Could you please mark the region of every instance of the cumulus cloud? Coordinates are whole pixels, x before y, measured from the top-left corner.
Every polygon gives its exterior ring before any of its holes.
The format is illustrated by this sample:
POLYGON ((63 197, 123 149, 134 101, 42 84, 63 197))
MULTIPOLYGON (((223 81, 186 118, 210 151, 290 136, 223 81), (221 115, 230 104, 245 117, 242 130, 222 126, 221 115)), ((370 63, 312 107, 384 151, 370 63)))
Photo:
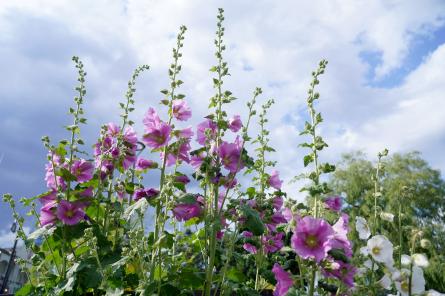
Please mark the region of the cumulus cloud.
MULTIPOLYGON (((367 73, 374 72, 373 80, 391 79, 391 75, 399 70, 410 57, 413 42, 428 36, 445 25, 445 2, 437 0, 428 0, 417 3, 410 1, 279 1, 224 1, 227 50, 225 54, 231 73, 225 84, 239 99, 227 109, 230 114, 242 112, 256 85, 264 89, 263 100, 274 97, 276 104, 271 108, 270 125, 272 144, 279 152, 272 155, 286 181, 303 171, 302 160, 304 152, 296 146, 304 140, 297 135, 308 116, 305 109, 305 96, 311 72, 322 57, 330 61, 326 74, 321 79, 321 99, 317 106, 326 118, 322 130, 330 146, 321 156, 325 160, 335 161, 341 152, 361 148, 373 155, 386 146, 392 151, 421 150, 435 168, 445 168, 445 160, 440 151, 444 146, 444 128, 440 108, 444 104, 439 95, 444 92, 443 69, 444 47, 431 48, 431 54, 396 87, 387 89, 370 86, 367 73), (374 53, 379 57, 376 64, 364 59, 362 53, 374 53)), ((156 106, 160 96, 159 90, 168 86, 167 69, 171 61, 171 50, 179 26, 185 24, 188 28, 185 41, 182 78, 186 82, 182 89, 194 111, 193 123, 200 121, 207 112, 208 99, 214 92, 208 70, 214 64, 213 45, 217 7, 223 4, 216 1, 156 1, 152 0, 104 1, 37 1, 1 1, 0 6, 0 123, 2 127, 0 147, 0 188, 19 196, 38 194, 45 189, 42 181, 45 152, 38 141, 41 135, 48 134, 56 140, 68 137, 60 126, 70 123, 65 115, 74 93, 75 72, 70 61, 72 55, 79 55, 84 60, 87 73, 87 95, 85 107, 90 125, 83 130, 88 144, 92 145, 102 123, 119 120, 118 102, 122 99, 130 73, 138 64, 147 63, 152 68, 139 79, 134 120, 139 123, 148 106, 156 106)), ((284 188, 299 199, 298 184, 288 185, 284 188)), ((5 213, 6 206, 2 203, 0 213, 5 213)))

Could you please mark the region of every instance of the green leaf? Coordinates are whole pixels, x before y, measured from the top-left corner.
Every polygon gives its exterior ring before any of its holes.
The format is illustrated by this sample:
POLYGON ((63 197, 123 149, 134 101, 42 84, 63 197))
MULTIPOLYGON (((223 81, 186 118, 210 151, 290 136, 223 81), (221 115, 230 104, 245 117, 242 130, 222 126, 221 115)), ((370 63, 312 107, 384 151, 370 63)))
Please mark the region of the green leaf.
POLYGON ((304 156, 304 167, 308 166, 310 163, 314 161, 314 157, 313 154, 309 154, 309 155, 304 156))
POLYGON ((228 272, 226 277, 232 281, 236 282, 241 283, 245 281, 246 277, 243 272, 238 269, 234 267, 232 267, 228 272))
POLYGON ((246 218, 245 227, 255 235, 259 236, 263 234, 265 230, 265 227, 258 213, 247 205, 244 205, 240 207, 243 214, 246 218))
POLYGON ((61 167, 63 168, 57 168, 56 170, 56 174, 57 176, 61 176, 65 181, 75 181, 77 180, 76 176, 74 176, 68 169, 61 167))

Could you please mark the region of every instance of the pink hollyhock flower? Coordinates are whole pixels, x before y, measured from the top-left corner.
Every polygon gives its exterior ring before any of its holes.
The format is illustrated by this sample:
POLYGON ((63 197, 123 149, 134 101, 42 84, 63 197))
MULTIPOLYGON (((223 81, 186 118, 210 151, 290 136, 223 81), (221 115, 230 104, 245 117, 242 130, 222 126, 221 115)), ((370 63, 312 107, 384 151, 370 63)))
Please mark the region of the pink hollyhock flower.
POLYGON ((276 210, 280 210, 282 208, 283 204, 283 198, 280 196, 278 196, 273 199, 273 206, 276 210))
POLYGON ((117 124, 111 122, 107 124, 107 134, 108 134, 112 137, 117 137, 120 131, 120 127, 116 125, 117 124))
POLYGON ((159 125, 154 128, 152 128, 146 129, 146 133, 143 137, 143 141, 150 147, 154 149, 157 149, 167 145, 171 135, 171 127, 167 123, 161 122, 159 125))
POLYGON ((205 155, 205 153, 203 152, 198 155, 192 155, 190 158, 190 164, 194 169, 198 169, 201 165, 204 159, 205 155))
POLYGON ((337 196, 331 196, 333 197, 328 197, 325 201, 325 207, 333 211, 338 212, 341 210, 342 205, 342 201, 341 197, 337 196))
POLYGON ((150 107, 147 111, 143 119, 143 123, 146 129, 156 128, 161 122, 161 121, 157 113, 154 108, 150 107))
POLYGON ((191 139, 193 137, 194 133, 191 126, 189 127, 188 127, 178 131, 178 134, 177 134, 179 138, 187 139, 191 139))
POLYGON ((232 143, 222 142, 218 149, 218 154, 222 161, 224 167, 232 173, 235 173, 244 167, 244 165, 240 158, 241 156, 241 149, 240 145, 236 143, 232 143))
POLYGON ((87 188, 81 192, 80 191, 79 196, 85 198, 89 198, 93 197, 94 193, 93 195, 93 187, 89 187, 87 188))
POLYGON ((53 190, 57 190, 57 186, 61 187, 64 190, 66 187, 66 185, 64 181, 61 176, 56 176, 54 173, 53 164, 51 163, 49 163, 45 165, 46 172, 45 176, 45 180, 48 188, 52 189, 53 190))
POLYGON ((228 128, 233 132, 237 132, 241 129, 242 125, 242 123, 239 115, 235 115, 230 119, 228 123, 229 123, 228 128))
POLYGON ((273 274, 274 273, 277 283, 275 287, 274 294, 272 295, 277 296, 285 296, 290 288, 293 286, 293 281, 289 273, 284 270, 278 263, 275 263, 272 269, 273 274))
POLYGON ((262 237, 262 241, 265 251, 266 255, 268 253, 273 253, 279 251, 283 246, 283 238, 284 234, 280 232, 274 235, 266 235, 262 237))
POLYGON ((332 249, 342 249, 347 257, 350 258, 352 257, 352 244, 349 240, 347 236, 349 229, 348 222, 349 224, 349 216, 346 214, 342 214, 340 218, 338 220, 332 227, 334 231, 334 235, 331 239, 330 244, 332 249))
POLYGON ((192 115, 191 109, 189 107, 186 102, 187 101, 181 100, 173 100, 172 105, 172 109, 173 115, 177 120, 184 121, 188 120, 192 115))
POLYGON ((278 224, 287 223, 287 221, 281 212, 276 212, 271 216, 271 220, 274 224, 278 224))
POLYGON ((217 240, 221 240, 224 236, 224 231, 218 231, 216 234, 216 238, 217 240))
MULTIPOLYGON (((174 153, 169 153, 167 157, 166 164, 168 166, 174 165, 179 160, 188 163, 190 162, 189 152, 191 149, 190 143, 191 142, 187 141, 185 142, 180 144, 177 151, 172 152, 174 153)), ((163 159, 163 152, 161 152, 160 157, 161 155, 161 159, 163 159)))
POLYGON ((327 256, 327 252, 331 249, 330 240, 334 232, 331 226, 324 220, 315 218, 310 216, 307 216, 297 221, 297 226, 291 239, 291 245, 299 256, 304 259, 313 258, 317 262, 319 262, 327 256))
POLYGON ((39 200, 42 204, 44 206, 49 203, 52 202, 54 202, 57 198, 57 192, 53 190, 54 191, 52 191, 46 195, 40 197, 39 200))
POLYGON ((175 181, 178 182, 185 184, 187 184, 191 181, 190 180, 186 175, 178 175, 180 176, 175 177, 175 181))
POLYGON ((350 264, 342 261, 335 261, 336 265, 338 265, 338 268, 326 270, 323 271, 324 274, 329 277, 334 277, 340 280, 346 285, 350 288, 354 287, 354 277, 357 271, 357 268, 350 264))
POLYGON ((217 126, 216 123, 209 119, 207 119, 199 124, 198 123, 197 130, 197 139, 196 137, 197 142, 201 145, 205 145, 207 141, 215 137, 216 133, 217 126), (206 132, 208 129, 210 133, 210 139, 207 139, 206 132))
POLYGON ((275 170, 273 170, 268 182, 270 186, 278 190, 280 190, 282 185, 282 180, 279 179, 279 172, 275 170))
POLYGON ((51 210, 47 210, 41 209, 39 218, 39 222, 41 226, 50 225, 54 224, 57 220, 57 218, 53 211, 51 210))
POLYGON ((140 157, 140 158, 137 159, 136 164, 136 170, 144 170, 150 168, 154 168, 156 167, 156 163, 154 161, 145 159, 140 157))
POLYGON ((244 245, 243 243, 243 249, 244 249, 248 252, 254 254, 258 253, 257 252, 257 248, 253 245, 249 243, 245 243, 244 245))
POLYGON ((71 173, 76 177, 78 182, 81 183, 89 181, 92 178, 94 169, 93 165, 89 162, 83 159, 79 159, 74 161, 71 168, 71 173))
POLYGON ((85 214, 82 208, 76 203, 72 203, 68 201, 64 200, 61 200, 57 208, 57 217, 65 224, 70 225, 74 225, 78 223, 85 217, 85 214))
POLYGON ((194 217, 197 217, 201 215, 202 210, 200 205, 197 201, 196 203, 188 204, 179 204, 174 207, 172 211, 175 218, 179 221, 186 221, 194 217))
POLYGON ((233 188, 238 184, 237 179, 235 178, 230 177, 230 174, 229 176, 224 178, 223 186, 226 188, 232 189, 233 188))
POLYGON ((134 191, 134 200, 136 201, 142 198, 150 199, 155 197, 159 194, 159 190, 158 190, 154 188, 141 188, 134 191))

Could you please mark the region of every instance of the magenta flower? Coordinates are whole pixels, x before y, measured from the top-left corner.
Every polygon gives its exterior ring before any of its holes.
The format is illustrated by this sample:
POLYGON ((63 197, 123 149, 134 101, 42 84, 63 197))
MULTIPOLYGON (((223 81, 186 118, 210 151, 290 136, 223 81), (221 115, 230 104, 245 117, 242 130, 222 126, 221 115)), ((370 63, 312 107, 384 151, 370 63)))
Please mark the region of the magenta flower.
POLYGON ((244 245, 243 243, 243 249, 250 253, 255 254, 257 253, 257 248, 253 245, 249 243, 245 243, 244 245))
POLYGON ((188 120, 192 115, 192 114, 191 110, 187 104, 184 100, 173 100, 172 105, 172 109, 173 115, 177 120, 184 121, 188 120))
POLYGON ((197 125, 197 137, 196 139, 197 141, 200 145, 205 145, 208 140, 213 139, 216 135, 216 131, 217 127, 216 123, 209 119, 206 119, 205 121, 197 125), (210 139, 207 139, 206 132, 208 130, 210 134, 210 139))
POLYGON ((330 241, 331 249, 342 249, 347 257, 351 258, 353 253, 352 250, 352 244, 347 237, 347 235, 349 231, 349 225, 348 227, 349 220, 349 216, 346 214, 342 214, 340 218, 338 220, 332 227, 334 231, 334 234, 330 241))
POLYGON ((85 214, 82 208, 76 203, 72 203, 68 201, 64 200, 61 200, 57 208, 57 217, 65 224, 70 225, 74 225, 78 223, 84 218, 85 214))
POLYGON ((262 243, 264 247, 265 253, 273 253, 279 251, 283 246, 283 239, 284 233, 281 233, 281 232, 274 235, 266 235, 262 237, 262 243))
POLYGON ((241 156, 241 149, 240 145, 236 143, 232 143, 222 142, 218 149, 218 153, 220 158, 221 158, 223 166, 232 173, 235 173, 244 167, 244 165, 240 158, 241 156))
POLYGON ((283 198, 280 196, 276 196, 273 200, 273 205, 274 209, 279 210, 282 208, 283 204, 283 198))
POLYGON ((249 231, 244 231, 243 230, 242 235, 247 238, 253 237, 253 233, 249 231))
POLYGON ((186 175, 179 175, 175 177, 175 181, 180 183, 187 184, 191 181, 190 180, 186 175))
POLYGON ((269 185, 274 188, 278 190, 280 190, 282 185, 282 180, 279 179, 279 172, 275 170, 273 170, 271 175, 269 179, 269 185))
POLYGON ((229 124, 228 126, 230 130, 234 132, 238 132, 241 128, 242 127, 242 123, 239 115, 235 115, 229 120, 229 124))
POLYGON ((162 147, 166 145, 170 139, 172 130, 171 126, 166 123, 161 121, 155 110, 153 108, 149 108, 143 120, 145 128, 145 133, 143 137, 144 142, 150 147, 156 149, 162 147))
POLYGON ((53 191, 55 190, 52 191, 46 195, 40 197, 39 200, 42 204, 44 206, 49 203, 54 202, 57 198, 57 191, 53 191))
POLYGON ((175 206, 172 211, 175 218, 179 221, 186 221, 194 217, 197 217, 201 215, 202 210, 200 205, 197 201, 196 203, 188 204, 179 204, 175 206))
POLYGON ((177 131, 178 132, 177 135, 179 138, 187 139, 191 139, 193 137, 194 133, 191 126, 186 128, 185 128, 181 130, 177 131))
POLYGON ((274 273, 277 283, 275 287, 274 294, 272 295, 277 296, 285 296, 290 288, 293 286, 293 281, 289 273, 284 270, 278 263, 275 263, 272 269, 273 274, 274 273))
POLYGON ((297 226, 291 239, 291 245, 299 256, 304 259, 313 259, 317 262, 319 262, 327 256, 327 252, 331 249, 330 240, 334 232, 331 226, 324 220, 315 218, 310 216, 306 216, 298 221, 297 226))
POLYGON ((137 159, 136 164, 136 170, 144 170, 150 168, 155 168, 157 165, 154 161, 145 159, 141 157, 137 159))
POLYGON ((57 190, 57 186, 61 187, 63 191, 66 187, 66 185, 64 181, 61 176, 56 176, 54 173, 54 171, 52 163, 49 163, 45 165, 46 172, 45 176, 45 180, 48 188, 52 189, 53 190, 57 190))
MULTIPOLYGON (((190 143, 191 142, 188 141, 181 143, 176 151, 172 151, 172 153, 169 153, 167 157, 166 164, 168 166, 170 166, 176 164, 176 161, 183 161, 187 163, 191 162, 190 161, 189 152, 191 149, 190 143)), ((162 160, 164 157, 163 152, 162 151, 160 155, 162 160)))
POLYGON ((342 201, 341 197, 337 196, 331 196, 333 197, 329 197, 324 201, 325 203, 326 208, 327 208, 333 211, 338 212, 341 210, 342 205, 342 201))
POLYGON ((71 168, 71 173, 76 177, 78 182, 81 183, 89 181, 92 178, 94 169, 93 165, 89 162, 83 159, 79 159, 74 161, 71 168))
POLYGON ((323 270, 324 274, 329 277, 334 277, 340 280, 346 285, 350 288, 354 287, 354 277, 357 271, 356 267, 348 263, 346 263, 342 261, 335 261, 336 265, 339 267, 335 269, 323 270))
POLYGON ((47 210, 41 209, 39 218, 39 222, 41 226, 50 225, 54 224, 57 220, 57 218, 53 211, 51 210, 47 210))
POLYGON ((148 200, 158 196, 159 192, 160 191, 154 188, 141 188, 134 191, 134 200, 136 201, 142 198, 146 198, 148 200))
POLYGON ((276 212, 271 216, 271 220, 274 224, 278 224, 287 223, 287 221, 283 214, 280 212, 276 212))

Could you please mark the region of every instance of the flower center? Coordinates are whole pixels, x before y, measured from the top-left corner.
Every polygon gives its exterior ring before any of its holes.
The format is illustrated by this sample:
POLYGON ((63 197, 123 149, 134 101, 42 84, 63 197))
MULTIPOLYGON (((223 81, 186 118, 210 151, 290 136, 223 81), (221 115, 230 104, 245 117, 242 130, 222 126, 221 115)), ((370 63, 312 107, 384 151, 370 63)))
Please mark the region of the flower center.
POLYGON ((401 289, 404 291, 409 291, 409 283, 407 281, 403 281, 401 284, 401 289))
POLYGON ((381 250, 378 246, 376 246, 372 248, 372 253, 375 255, 379 255, 381 250))
POLYGON ((65 213, 68 218, 72 218, 74 214, 75 213, 71 210, 67 210, 69 211, 65 211, 67 212, 65 213))
POLYGON ((308 235, 306 239, 306 245, 311 248, 313 248, 317 246, 318 245, 318 241, 316 236, 312 235, 308 235))

